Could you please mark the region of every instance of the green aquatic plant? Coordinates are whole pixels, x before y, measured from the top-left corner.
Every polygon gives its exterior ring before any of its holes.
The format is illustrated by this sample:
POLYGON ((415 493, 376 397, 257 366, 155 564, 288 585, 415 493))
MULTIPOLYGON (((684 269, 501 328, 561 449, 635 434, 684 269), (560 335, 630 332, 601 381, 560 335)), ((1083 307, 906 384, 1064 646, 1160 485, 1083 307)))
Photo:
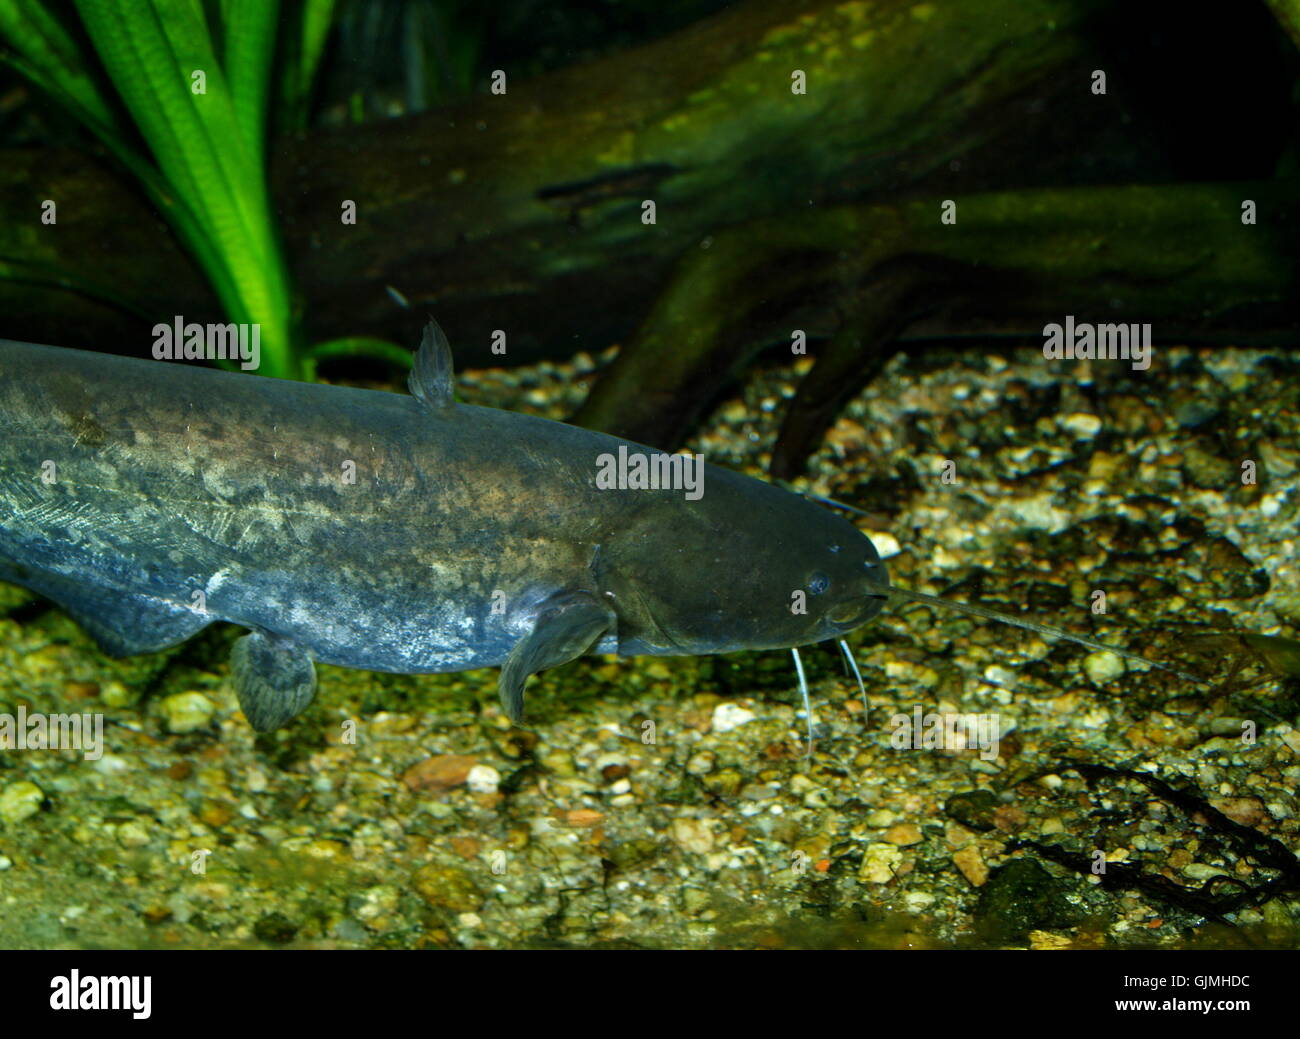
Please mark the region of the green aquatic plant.
MULTIPOLYGON (((312 84, 330 27, 335 0, 306 0, 282 10, 278 0, 135 0, 127 5, 105 0, 75 0, 75 17, 59 18, 42 0, 0 0, 0 58, 76 116, 136 178, 148 197, 202 267, 230 320, 260 325, 263 374, 309 379, 319 358, 347 350, 394 356, 391 345, 350 340, 301 349, 301 324, 293 303, 290 274, 276 231, 268 190, 266 147, 270 101, 274 89, 279 124, 288 129, 305 125, 312 84), (83 32, 98 60, 83 46, 83 32)), ((24 277, 9 259, 6 276, 24 277)))
POLYGON ((365 122, 367 109, 382 113, 390 102, 400 99, 401 111, 412 114, 471 94, 490 16, 503 17, 508 11, 493 11, 474 0, 342 0, 336 18, 339 65, 348 94, 351 121, 365 122))

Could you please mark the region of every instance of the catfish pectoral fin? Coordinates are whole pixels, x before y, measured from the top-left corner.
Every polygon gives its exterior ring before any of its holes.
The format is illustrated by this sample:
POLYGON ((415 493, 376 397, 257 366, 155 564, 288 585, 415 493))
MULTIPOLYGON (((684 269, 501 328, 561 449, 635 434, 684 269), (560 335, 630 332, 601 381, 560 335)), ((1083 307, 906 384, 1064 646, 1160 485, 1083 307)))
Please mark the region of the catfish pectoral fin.
POLYGON ((563 664, 583 654, 604 634, 613 630, 616 624, 616 614, 610 608, 592 595, 585 593, 568 593, 549 600, 542 608, 531 632, 516 644, 502 668, 499 680, 499 695, 503 708, 514 723, 522 721, 525 684, 530 676, 545 669, 563 664))
POLYGON ((232 674, 241 708, 253 728, 259 732, 269 732, 285 724, 304 710, 313 700, 316 682, 313 662, 306 652, 292 643, 255 632, 236 640, 231 657, 232 674))

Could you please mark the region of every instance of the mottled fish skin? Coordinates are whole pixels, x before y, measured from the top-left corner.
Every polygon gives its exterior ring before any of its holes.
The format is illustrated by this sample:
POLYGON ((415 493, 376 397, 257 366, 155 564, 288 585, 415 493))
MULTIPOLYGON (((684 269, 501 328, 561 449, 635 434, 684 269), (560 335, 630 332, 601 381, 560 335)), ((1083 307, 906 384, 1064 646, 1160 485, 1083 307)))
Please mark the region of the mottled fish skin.
MULTIPOLYGON (((705 464, 702 499, 690 502, 681 491, 597 489, 598 456, 618 451, 659 452, 599 433, 525 415, 453 402, 449 384, 413 396, 272 379, 169 362, 127 358, 0 340, 0 577, 30 586, 67 608, 111 653, 150 652, 181 641, 216 619, 241 625, 326 664, 397 673, 445 672, 505 664, 515 646, 554 667, 557 649, 601 629, 590 649, 624 655, 708 653, 793 646, 837 636, 876 615, 885 572, 870 541, 848 522, 783 489, 705 464), (791 612, 792 596, 803 589, 808 612, 791 612)), ((450 379, 449 366, 426 361, 427 379, 450 379)))

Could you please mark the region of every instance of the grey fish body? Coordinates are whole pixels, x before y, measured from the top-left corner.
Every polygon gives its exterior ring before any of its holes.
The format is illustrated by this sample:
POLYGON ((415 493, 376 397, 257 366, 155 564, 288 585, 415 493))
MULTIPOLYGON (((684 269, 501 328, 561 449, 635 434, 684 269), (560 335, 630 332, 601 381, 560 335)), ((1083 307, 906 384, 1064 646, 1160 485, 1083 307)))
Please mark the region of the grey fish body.
POLYGON ((884 570, 869 540, 844 520, 772 485, 705 464, 701 498, 691 501, 679 490, 603 489, 596 485, 600 458, 620 450, 657 456, 663 453, 563 423, 452 402, 449 353, 432 325, 411 378, 415 396, 289 381, 0 340, 0 577, 31 587, 66 608, 110 653, 125 654, 165 649, 220 619, 252 629, 236 650, 235 678, 245 712, 258 729, 280 725, 309 702, 314 682, 311 661, 379 671, 422 674, 503 665, 502 697, 517 718, 527 676, 591 650, 631 655, 708 653, 799 645, 839 635, 878 613, 884 570))

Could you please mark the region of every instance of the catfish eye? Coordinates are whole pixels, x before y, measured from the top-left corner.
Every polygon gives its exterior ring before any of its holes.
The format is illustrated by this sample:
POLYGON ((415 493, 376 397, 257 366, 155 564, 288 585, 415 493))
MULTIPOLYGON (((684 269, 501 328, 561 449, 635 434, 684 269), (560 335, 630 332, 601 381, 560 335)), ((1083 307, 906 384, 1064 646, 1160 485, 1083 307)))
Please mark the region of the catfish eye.
POLYGON ((811 595, 819 595, 827 591, 831 584, 830 577, 819 571, 811 574, 808 580, 807 589, 811 595))

